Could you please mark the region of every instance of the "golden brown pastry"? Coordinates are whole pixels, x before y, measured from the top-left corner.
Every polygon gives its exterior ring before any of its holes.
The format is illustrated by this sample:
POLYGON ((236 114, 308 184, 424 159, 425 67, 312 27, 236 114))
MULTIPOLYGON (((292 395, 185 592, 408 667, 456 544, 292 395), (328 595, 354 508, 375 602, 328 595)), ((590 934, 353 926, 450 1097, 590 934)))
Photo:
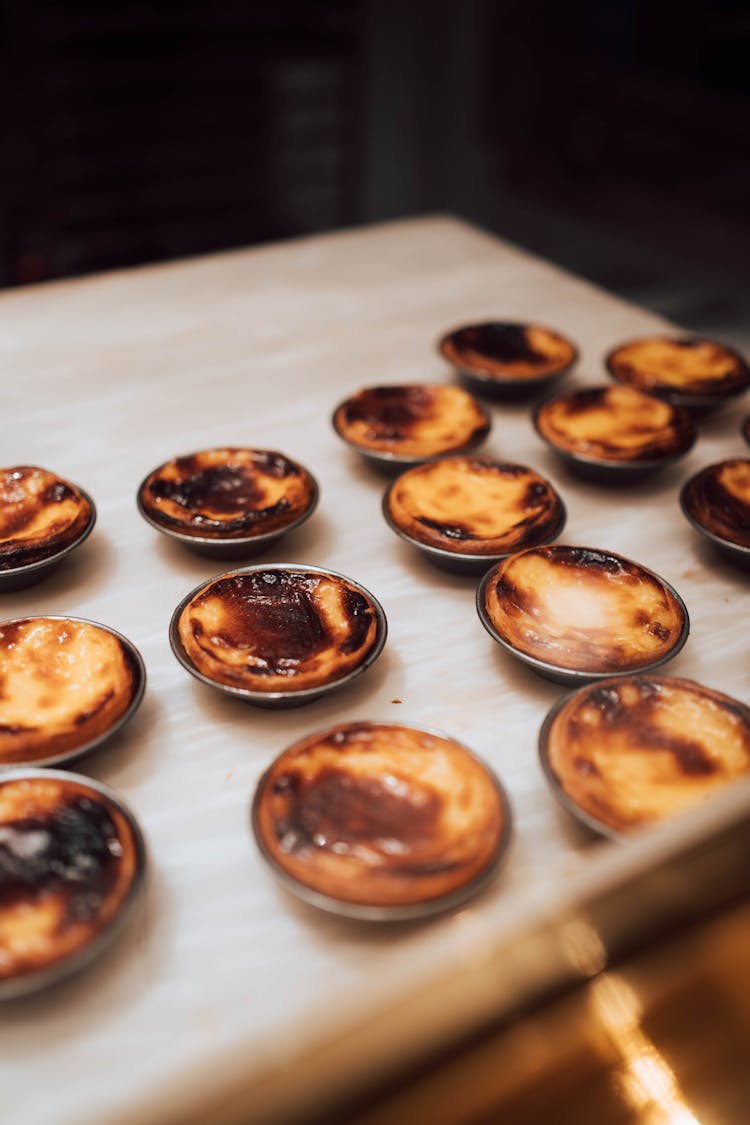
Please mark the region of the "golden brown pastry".
POLYGON ((546 758, 551 773, 567 797, 587 815, 616 831, 624 831, 668 817, 708 798, 728 782, 750 773, 750 708, 728 696, 686 679, 645 676, 628 676, 585 687, 568 699, 549 723, 546 736, 546 758))
POLYGON ((614 554, 588 548, 556 545, 528 549, 499 562, 487 578, 483 606, 497 634, 516 651, 560 669, 601 674, 634 671, 665 659, 685 637, 686 613, 675 595, 662 579, 631 561, 614 554))
POLYGON ((28 778, 0 780, 0 982, 48 968, 81 950, 109 925, 130 892, 138 866, 140 848, 128 820, 108 797, 84 782, 48 774, 28 778))
POLYGON ((314 479, 304 467, 275 451, 240 448, 222 448, 198 452, 166 462, 149 475, 139 489, 139 503, 146 515, 159 526, 185 535, 213 539, 243 539, 278 531, 300 521, 315 503, 317 491, 314 479))
POLYGON ((35 617, 0 623, 0 764, 41 762, 84 747, 110 729, 130 707, 140 683, 140 674, 133 658, 118 636, 99 626, 71 618, 35 617))
POLYGON ((345 903, 384 907, 430 902, 469 886, 493 866, 508 830, 508 815, 495 777, 461 745, 448 737, 406 726, 355 721, 304 738, 280 755, 259 783, 254 808, 255 834, 264 853, 288 877, 317 893, 345 903))
POLYGON ((620 462, 639 462, 671 459, 687 451, 695 440, 696 431, 688 411, 628 385, 615 385, 581 390, 562 395, 543 404, 536 412, 535 421, 538 432, 552 445, 564 453, 589 459, 620 462))
POLYGON ((731 543, 744 547, 750 547, 750 460, 732 459, 708 466, 688 481, 682 490, 682 502, 688 514, 707 532, 731 543))
POLYGON ((548 377, 565 371, 577 359, 577 350, 571 342, 556 332, 541 325, 498 322, 484 322, 460 327, 447 335, 440 341, 440 352, 458 369, 469 374, 485 376, 499 380, 531 380, 548 377))
POLYGON ((43 468, 31 466, 17 466, 0 470, 0 571, 28 565, 49 558, 75 543, 90 524, 93 515, 91 503, 76 486, 43 468))
POLYGON ((347 676, 367 659, 379 638, 378 619, 374 603, 362 590, 340 576, 323 572, 269 567, 224 575, 208 583, 192 597, 178 618, 179 641, 196 670, 216 683, 263 693, 301 691, 327 684, 347 676))
POLYGON ((680 394, 720 398, 740 393, 750 385, 750 368, 738 353, 718 342, 697 337, 672 338, 663 336, 652 336, 624 342, 606 356, 606 365, 610 373, 620 381, 632 384, 646 391, 650 390, 667 395, 671 392, 680 394))
POLYGON ((560 529, 564 516, 563 505, 551 484, 531 469, 494 460, 465 457, 452 457, 418 466, 402 474, 388 490, 385 505, 389 518, 406 535, 419 543, 460 554, 497 556, 509 553, 527 545, 549 541, 560 529))
POLYGON ((472 396, 460 388, 450 385, 414 384, 365 388, 338 406, 334 415, 334 428, 345 441, 362 451, 398 455, 410 459, 427 458, 475 447, 486 436, 490 427, 489 417, 472 396))

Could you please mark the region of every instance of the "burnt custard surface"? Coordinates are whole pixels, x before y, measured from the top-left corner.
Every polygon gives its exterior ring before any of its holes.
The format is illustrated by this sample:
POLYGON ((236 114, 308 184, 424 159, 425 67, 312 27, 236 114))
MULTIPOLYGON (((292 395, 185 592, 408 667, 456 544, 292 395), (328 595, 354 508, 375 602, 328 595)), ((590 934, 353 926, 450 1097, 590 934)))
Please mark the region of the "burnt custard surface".
POLYGON ((194 667, 203 675, 220 684, 261 692, 300 691, 330 683, 351 674, 372 652, 378 639, 378 619, 373 602, 359 589, 340 576, 313 571, 267 568, 245 573, 229 573, 209 583, 190 600, 178 618, 178 634, 183 647, 194 667))
POLYGON ((86 529, 92 517, 92 508, 90 502, 75 485, 42 468, 31 466, 18 466, 0 470, 0 571, 28 565, 51 557, 74 543, 86 529))
POLYGON ((573 363, 577 356, 577 350, 571 342, 553 330, 537 324, 494 322, 483 322, 461 327, 445 336, 440 343, 440 352, 457 368, 468 373, 492 378, 518 380, 541 378, 560 373, 573 363))
POLYGON ((695 428, 688 411, 628 385, 616 385, 586 389, 560 396, 543 404, 536 413, 535 424, 542 437, 565 453, 595 460, 623 462, 657 461, 677 456, 687 451, 695 440, 695 428))
POLYGON ((623 831, 673 815, 709 797, 726 783, 750 773, 750 708, 730 697, 686 679, 645 676, 630 676, 585 687, 566 700, 549 725, 546 751, 548 768, 567 797, 587 815, 616 831, 623 831))
POLYGON ((72 752, 99 737, 118 721, 131 704, 139 684, 138 669, 119 637, 94 624, 67 618, 36 617, 0 623, 0 764, 32 763, 72 752))
POLYGON ((681 639, 686 620, 682 605, 661 578, 635 563, 615 554, 590 548, 557 545, 527 549, 500 562, 489 575, 485 587, 485 610, 497 633, 516 651, 563 670, 597 673, 633 671, 665 658, 681 639))
POLYGON ((254 805, 254 824, 259 845, 272 863, 291 879, 321 895, 345 903, 394 908, 439 899, 467 886, 492 867, 508 830, 507 813, 494 775, 461 745, 448 737, 406 726, 355 721, 309 736, 280 755, 260 781, 254 805))
POLYGON ((718 342, 698 337, 672 337, 654 336, 628 341, 615 348, 606 358, 606 367, 615 378, 646 390, 667 391, 718 397, 740 393, 750 384, 750 369, 745 361, 737 352, 718 342))
POLYGON ((683 490, 682 497, 683 503, 689 515, 709 533, 737 545, 750 548, 750 460, 732 459, 709 466, 688 481, 683 490))
POLYGON ((302 466, 276 451, 241 448, 223 448, 203 451, 176 458, 160 466, 146 478, 139 491, 139 501, 150 518, 162 527, 190 536, 210 538, 249 538, 280 530, 296 522, 308 511, 316 496, 316 486, 311 474, 302 466))
POLYGON ((460 388, 449 385, 415 384, 378 386, 363 389, 336 408, 333 421, 336 432, 349 443, 365 451, 414 457, 429 457, 452 452, 476 445, 488 434, 490 426, 489 417, 472 396, 460 388))
POLYGON ((386 509, 393 523, 409 537, 420 543, 459 554, 497 556, 552 538, 560 526, 564 514, 561 501, 551 484, 531 469, 490 459, 454 457, 418 466, 401 475, 387 492, 386 509))
POLYGON ((52 775, 0 780, 0 981, 45 969, 82 949, 112 921, 130 891, 138 868, 139 847, 129 822, 111 800, 82 781, 64 780, 52 775))

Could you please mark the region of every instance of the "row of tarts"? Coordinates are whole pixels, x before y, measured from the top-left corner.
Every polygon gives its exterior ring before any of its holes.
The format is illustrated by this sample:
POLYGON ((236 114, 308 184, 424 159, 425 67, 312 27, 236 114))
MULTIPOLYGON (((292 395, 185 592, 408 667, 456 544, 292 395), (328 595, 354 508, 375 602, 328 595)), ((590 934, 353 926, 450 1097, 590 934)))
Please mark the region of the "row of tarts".
MULTIPOLYGON (((687 609, 676 591, 657 574, 610 552, 552 544, 565 523, 565 507, 551 484, 529 468, 477 457, 471 450, 489 428, 480 404, 458 387, 368 388, 337 408, 333 424, 346 441, 390 467, 407 468, 387 489, 382 510, 391 527, 439 564, 467 573, 485 572, 477 591, 478 616, 493 638, 545 676, 584 686, 553 707, 539 734, 543 767, 559 798, 586 823, 613 836, 683 808, 750 768, 750 709, 697 683, 652 674, 684 645, 689 629, 687 609), (458 440, 458 451, 414 449, 414 441, 458 440)), ((396 724, 350 723, 308 737, 280 754, 258 784, 252 812, 256 841, 279 878, 295 893, 319 906, 358 918, 418 918, 464 901, 490 878, 506 849, 512 814, 497 777, 460 743, 437 732, 396 724)), ((140 882, 146 856, 137 823, 118 797, 100 785, 54 769, 7 772, 0 786, 0 996, 19 995, 79 968, 120 928, 140 882)), ((176 608, 169 631, 174 653, 187 670, 208 684, 262 706, 295 706, 340 688, 371 666, 386 643, 386 617, 375 596, 352 579, 316 566, 253 566, 230 571, 198 586, 176 608)), ((116 731, 137 709, 146 683, 142 659, 130 641, 105 626, 75 618, 35 617, 1 623, 0 763, 52 766, 89 750, 116 731)), ((152 525, 195 548, 224 558, 245 557, 302 523, 317 505, 318 487, 307 469, 276 451, 231 448, 198 452, 160 465, 139 488, 138 507, 152 525)), ((90 534, 95 505, 82 489, 40 468, 18 467, 0 472, 0 581, 12 589, 39 579, 90 534)), ((572 433, 602 436, 609 422, 627 445, 667 419, 684 446, 690 422, 677 406, 621 386, 552 401, 536 411, 537 430, 543 434, 545 408, 572 433)), ((718 473, 718 487, 745 488, 740 461, 718 473)), ((650 441, 669 460, 675 444, 650 441)), ((662 462, 649 454, 637 467, 641 472, 662 462)), ((703 505, 715 514, 714 492, 703 505)), ((590 440, 583 471, 591 470, 590 440)))

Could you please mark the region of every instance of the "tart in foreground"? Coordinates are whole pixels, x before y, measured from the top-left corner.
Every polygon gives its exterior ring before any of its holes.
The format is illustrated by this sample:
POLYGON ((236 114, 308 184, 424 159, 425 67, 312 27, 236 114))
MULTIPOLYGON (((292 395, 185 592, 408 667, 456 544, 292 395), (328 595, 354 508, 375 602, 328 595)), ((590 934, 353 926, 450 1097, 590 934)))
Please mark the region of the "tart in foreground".
POLYGON ((123 909, 130 904, 144 864, 143 845, 135 822, 119 800, 103 786, 61 771, 14 771, 0 778, 0 997, 7 998, 36 988, 71 973, 98 951, 105 939, 113 935, 115 921, 123 920, 123 909))
POLYGON ((750 709, 735 699, 687 679, 635 675, 586 686, 559 703, 548 716, 540 735, 540 751, 546 772, 570 809, 591 824, 619 833, 672 816, 709 798, 727 783, 750 773, 750 709))
POLYGON ((278 694, 293 696, 303 693, 322 691, 347 681, 374 661, 385 641, 385 616, 377 600, 356 582, 334 572, 309 566, 288 564, 271 567, 257 566, 227 573, 204 584, 191 593, 175 611, 171 633, 176 654, 191 672, 208 683, 260 700, 278 694))
POLYGON ((0 622, 0 765, 55 763, 82 753, 112 735, 135 710, 143 693, 145 677, 142 661, 131 643, 116 632, 100 624, 75 618, 39 616, 0 622))
POLYGON ((687 638, 689 625, 686 607, 672 587, 657 575, 637 563, 613 553, 585 547, 556 545, 527 549, 502 561, 490 570, 478 588, 477 605, 483 623, 495 640, 542 673, 563 680, 593 678, 656 667, 678 653, 687 638))
POLYGON ((289 747, 274 762, 258 784, 253 807, 253 823, 258 844, 277 875, 298 895, 324 908, 354 916, 380 918, 416 916, 447 908, 472 895, 492 872, 507 842, 511 818, 505 796, 494 775, 462 745, 446 735, 409 726, 355 721, 314 734, 289 747))

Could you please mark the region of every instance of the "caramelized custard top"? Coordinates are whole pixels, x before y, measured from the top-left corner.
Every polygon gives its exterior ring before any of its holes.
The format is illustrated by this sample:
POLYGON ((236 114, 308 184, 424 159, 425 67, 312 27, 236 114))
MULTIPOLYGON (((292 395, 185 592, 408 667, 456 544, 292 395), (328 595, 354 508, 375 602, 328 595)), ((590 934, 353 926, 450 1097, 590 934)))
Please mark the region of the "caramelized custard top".
POLYGON ((507 831, 506 814, 494 775, 461 745, 448 737, 405 726, 364 722, 341 725, 303 739, 279 756, 259 784, 254 811, 256 833, 262 849, 284 873, 310 889, 343 902, 386 907, 425 902, 447 895, 472 882, 492 865, 507 831))
POLYGON ((341 679, 364 662, 378 641, 378 622, 375 606, 365 593, 343 578, 332 574, 271 568, 229 574, 209 582, 190 601, 179 616, 178 629, 181 644, 197 671, 218 683, 259 692, 296 691, 316 687, 341 679))
POLYGON ((0 571, 27 565, 49 558, 75 542, 87 528, 92 516, 92 506, 76 486, 44 469, 31 466, 18 466, 0 470, 0 571))
POLYGON ((527 549, 500 562, 492 572, 485 590, 485 609, 497 633, 515 650, 564 670, 598 673, 633 671, 665 658, 681 639, 686 619, 682 607, 662 579, 633 562, 614 554, 586 548, 559 545, 527 549))
POLYGON ((29 764, 49 759, 84 746, 112 727, 130 706, 139 685, 139 673, 129 652, 118 637, 99 626, 69 618, 35 617, 0 623, 0 764, 29 764))
POLYGON ((196 537, 244 539, 282 529, 299 520, 314 502, 316 491, 314 480, 306 469, 276 451, 237 448, 224 448, 198 452, 169 461, 147 476, 139 492, 140 502, 152 520, 163 527, 196 537))
POLYGON ((413 457, 429 457, 473 447, 487 436, 490 425, 488 416, 473 397, 458 387, 447 385, 418 384, 382 386, 363 389, 338 407, 334 415, 334 428, 346 441, 363 450, 413 457))
POLYGON ((467 373, 502 379, 530 379, 544 377, 561 372, 573 363, 578 352, 571 342, 552 330, 541 325, 494 322, 485 322, 462 327, 445 336, 440 344, 441 353, 459 369, 467 373))
POLYGON ((108 925, 129 892, 137 870, 138 846, 128 821, 108 798, 84 783, 51 776, 0 780, 0 981, 45 968, 78 951, 108 925))
POLYGON ((742 392, 750 383, 750 368, 739 354, 722 344, 702 338, 674 338, 655 336, 630 341, 622 344, 609 354, 606 361, 610 373, 623 382, 631 383, 645 390, 654 389, 721 397, 742 392))
POLYGON ((560 396, 542 405, 536 413, 536 425, 541 435, 553 445, 568 453, 594 459, 628 462, 648 461, 677 456, 689 449, 695 439, 695 429, 688 411, 625 384, 587 389, 560 396))
POLYGON ((578 690, 553 718, 548 731, 547 750, 549 768, 568 797, 588 815, 615 830, 622 831, 670 816, 708 797, 727 782, 750 772, 750 709, 734 699, 689 680, 664 677, 633 676, 604 682, 578 690))
POLYGON ((685 507, 694 520, 710 533, 739 546, 750 547, 750 460, 735 459, 721 462, 707 467, 691 479, 684 488, 682 497, 685 507))
POLYGON ((505 554, 531 544, 545 542, 556 534, 563 517, 562 504, 551 484, 528 467, 486 459, 455 457, 418 466, 401 475, 389 490, 386 505, 390 518, 407 535, 418 542, 460 554, 498 555, 505 554))

